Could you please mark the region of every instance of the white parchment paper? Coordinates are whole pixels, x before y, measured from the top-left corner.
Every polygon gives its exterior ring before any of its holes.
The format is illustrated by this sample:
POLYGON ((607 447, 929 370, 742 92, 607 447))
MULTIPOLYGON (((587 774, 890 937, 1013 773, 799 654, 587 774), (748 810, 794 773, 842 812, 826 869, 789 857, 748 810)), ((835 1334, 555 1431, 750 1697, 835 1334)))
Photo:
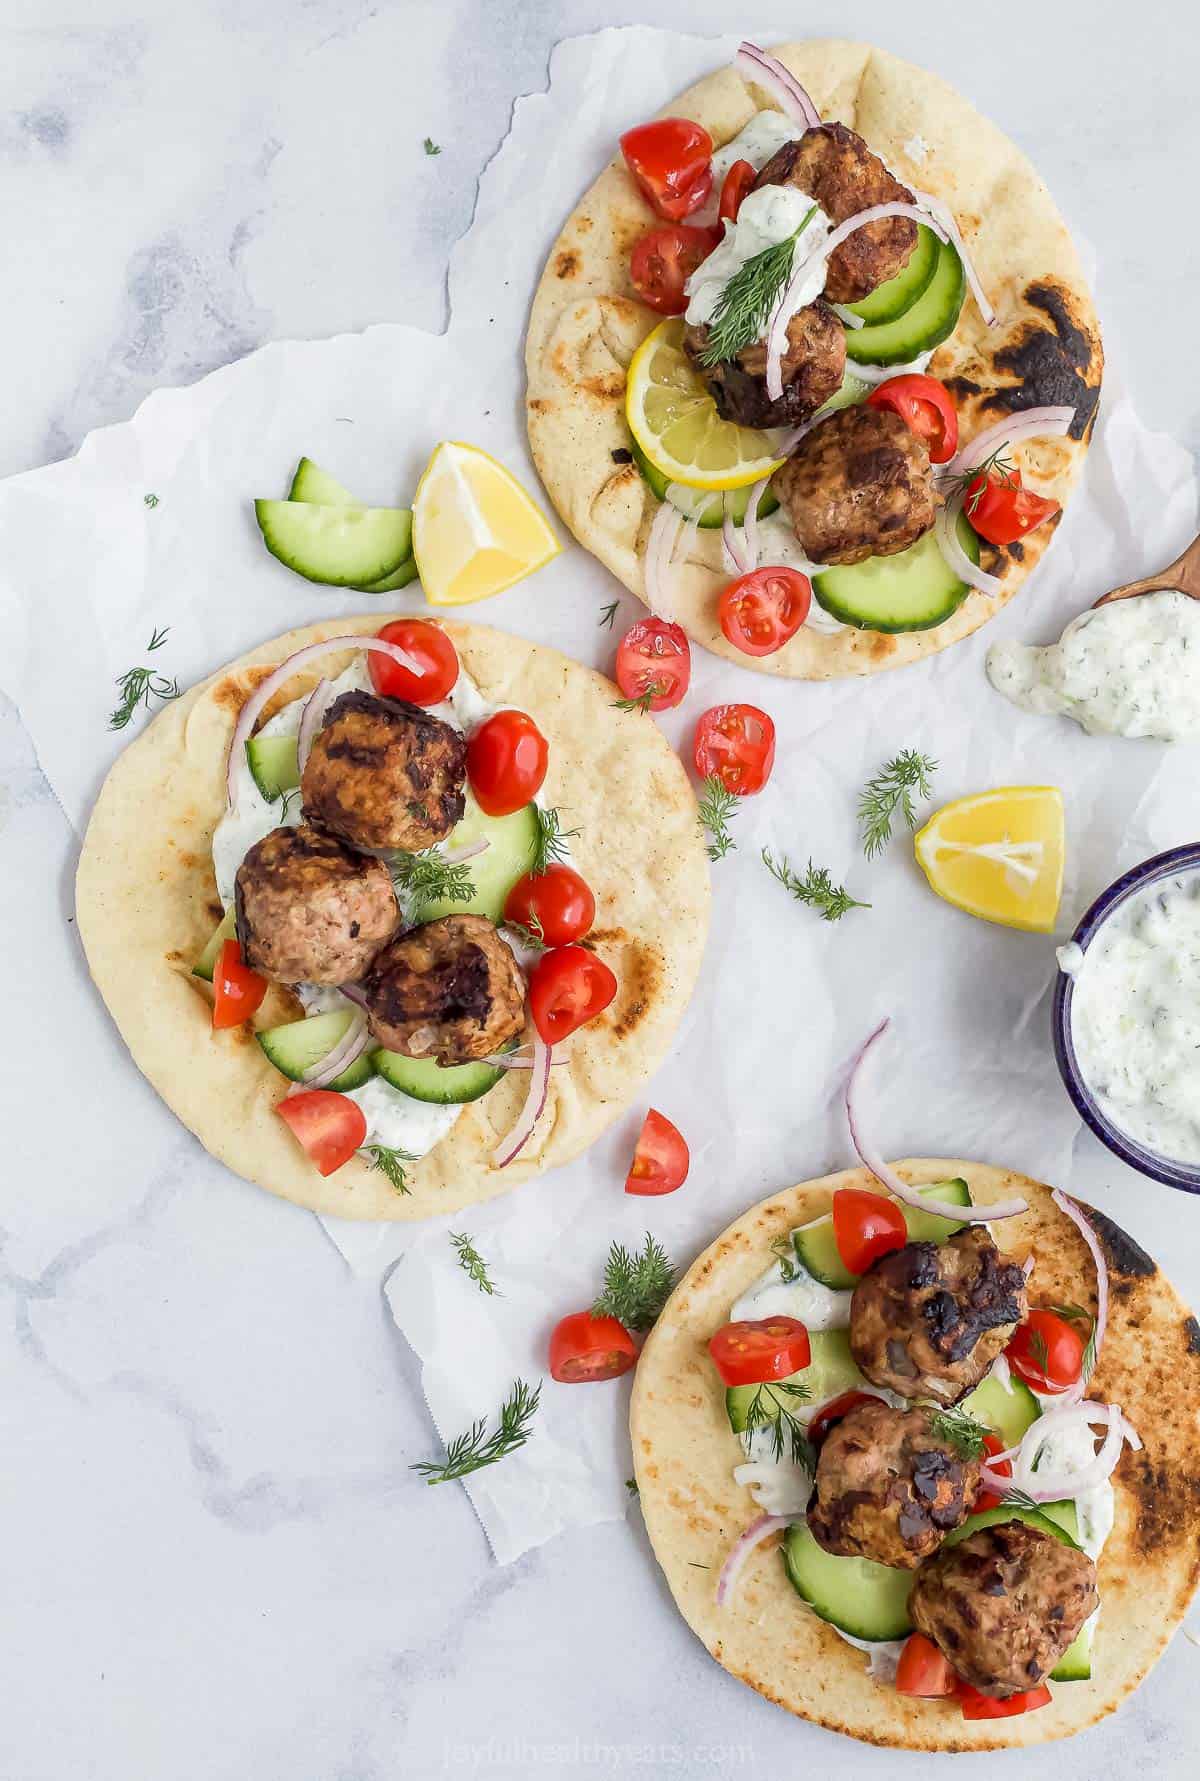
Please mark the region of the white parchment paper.
MULTIPOLYGON (((383 1279, 394 1320, 419 1355, 434 1425, 445 1439, 496 1409, 515 1377, 542 1378, 552 1323, 595 1296, 610 1240, 636 1245, 652 1229, 682 1265, 750 1202, 851 1159, 835 1091, 848 1055, 884 1011, 897 1025, 877 1077, 873 1119, 887 1152, 973 1156, 1067 1183, 1077 1123, 1055 1074, 1047 1025, 1055 941, 975 923, 932 897, 903 834, 871 865, 860 854, 853 811, 860 786, 898 748, 920 747, 939 759, 936 801, 1010 782, 1056 782, 1068 800, 1069 860, 1061 932, 1120 870, 1151 851, 1195 837, 1196 748, 1085 737, 1069 723, 1021 714, 989 690, 981 664, 996 636, 1046 642, 1102 590, 1169 561, 1197 529, 1191 458, 1178 446, 1145 430, 1119 386, 1119 343, 1109 341, 1112 371, 1084 484, 1032 584, 984 633, 914 669, 834 686, 788 685, 697 655, 690 698, 664 725, 676 742, 717 699, 751 699, 772 711, 780 740, 773 781, 736 819, 738 851, 714 868, 713 930, 700 984, 671 1056, 644 1099, 578 1164, 477 1211, 420 1228, 324 1222, 351 1268, 383 1279), (651 1100, 683 1129, 692 1150, 687 1186, 668 1200, 632 1200, 621 1190, 636 1131, 651 1100), (832 927, 788 899, 757 858, 764 844, 802 864, 811 856, 870 905, 832 927), (466 1229, 489 1263, 500 1294, 485 1298, 459 1269, 446 1233, 466 1229)), ((467 438, 495 453, 535 487, 522 426, 521 344, 530 293, 559 223, 611 153, 614 137, 733 50, 726 44, 631 28, 567 42, 554 53, 549 92, 518 102, 510 135, 483 177, 475 223, 452 257, 450 331, 439 338, 396 324, 322 342, 276 344, 185 389, 155 393, 130 422, 91 436, 75 459, 0 485, 0 684, 17 702, 50 782, 77 830, 124 739, 106 730, 117 674, 141 659, 153 628, 171 627, 153 663, 186 686, 248 647, 296 624, 365 608, 367 598, 312 588, 266 555, 253 520, 251 497, 284 494, 297 457, 307 452, 370 502, 404 501, 438 438, 467 438)), ((547 1380, 530 1445, 467 1483, 498 1560, 506 1561, 564 1529, 625 1513, 627 1383, 574 1389, 547 1380)), ((637 604, 573 545, 547 571, 469 614, 605 668, 637 604), (597 627, 601 606, 621 595, 614 633, 597 627)), ((139 1087, 131 1062, 108 1090, 108 1118, 135 1120, 139 1087)), ((418 589, 386 600, 419 609, 418 589)))

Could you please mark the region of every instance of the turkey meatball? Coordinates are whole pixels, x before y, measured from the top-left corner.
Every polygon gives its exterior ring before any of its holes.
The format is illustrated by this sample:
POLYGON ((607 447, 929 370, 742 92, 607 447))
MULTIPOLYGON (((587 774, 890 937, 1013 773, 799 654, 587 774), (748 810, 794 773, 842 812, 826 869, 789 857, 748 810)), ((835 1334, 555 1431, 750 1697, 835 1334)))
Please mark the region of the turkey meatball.
POLYGON ((336 985, 356 980, 398 928, 400 917, 389 873, 383 862, 356 854, 333 837, 303 824, 276 828, 250 848, 236 874, 235 891, 238 930, 246 963, 276 982, 336 985))
POLYGON ((353 690, 334 700, 315 739, 303 771, 301 788, 305 816, 357 848, 419 852, 446 838, 465 810, 466 740, 456 729, 414 705, 353 690))
POLYGON ((447 1067, 487 1057, 519 1034, 524 1026, 525 982, 513 954, 487 917, 471 914, 445 916, 404 933, 378 955, 363 985, 371 1033, 384 1048, 413 1058, 434 1057, 447 1067))
POLYGON ((709 336, 708 325, 685 329, 684 347, 705 378, 722 418, 750 428, 787 427, 809 418, 840 388, 846 361, 844 328, 828 304, 819 300, 797 311, 788 322, 788 344, 781 360, 783 394, 777 401, 769 396, 766 386, 766 343, 756 341, 732 359, 710 367, 703 363, 703 352, 709 336))
POLYGON ((936 513, 931 465, 926 447, 894 412, 854 405, 831 414, 802 439, 775 479, 774 487, 787 512, 805 555, 815 562, 853 564, 871 556, 887 556, 906 549, 932 528, 936 513))

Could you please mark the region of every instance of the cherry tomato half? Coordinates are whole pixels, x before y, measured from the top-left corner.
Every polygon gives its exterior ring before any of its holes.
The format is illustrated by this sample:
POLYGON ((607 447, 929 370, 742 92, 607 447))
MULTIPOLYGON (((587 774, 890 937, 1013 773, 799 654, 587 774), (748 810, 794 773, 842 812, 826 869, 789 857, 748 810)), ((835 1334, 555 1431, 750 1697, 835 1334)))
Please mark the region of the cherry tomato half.
POLYGON ((1011 1368, 1030 1386, 1044 1393, 1058 1393, 1077 1383, 1081 1375, 1085 1342, 1072 1324, 1049 1309, 1034 1308, 1013 1336, 1006 1351, 1011 1368))
POLYGON ((400 647, 421 665, 423 672, 419 677, 390 658, 373 651, 367 654, 368 672, 378 695, 404 700, 422 707, 438 704, 449 695, 459 676, 459 661, 454 645, 448 635, 434 623, 418 619, 403 619, 385 625, 378 634, 380 639, 400 647))
POLYGON ((896 1679, 896 1689, 900 1694, 929 1698, 955 1695, 958 1690, 958 1680, 948 1661, 933 1642, 920 1633, 912 1633, 906 1640, 899 1658, 896 1679))
POLYGON ((964 510, 969 522, 978 535, 998 546, 1008 545, 1020 539, 1061 510, 1061 504, 1052 498, 1044 497, 1024 488, 1019 470, 1001 474, 989 473, 985 479, 977 478, 969 485, 964 510))
POLYGON ((981 1720, 1014 1716, 1039 1709, 1051 1703, 1052 1695, 1045 1683, 1033 1689, 1000 1699, 984 1695, 965 1682, 959 1681, 956 1692, 960 1696, 962 1716, 965 1720, 981 1720))
POLYGON ((679 625, 653 616, 633 624, 619 642, 614 675, 625 699, 638 700, 650 693, 649 710, 654 712, 673 708, 681 703, 690 685, 691 657, 688 638, 679 625))
POLYGON ((723 635, 737 648, 748 655, 758 657, 772 654, 793 637, 805 622, 811 605, 811 585, 807 577, 798 571, 782 567, 767 567, 738 578, 726 586, 719 597, 718 614, 723 635))
POLYGON ((904 1247, 908 1240, 907 1227, 902 1209, 893 1199, 860 1189, 841 1189, 834 1192, 832 1212, 835 1242, 843 1263, 853 1273, 862 1275, 883 1255, 904 1247))
POLYGON ((232 938, 223 941, 213 974, 214 999, 212 1017, 213 1030, 221 1030, 235 1027, 251 1017, 261 1005, 267 990, 267 980, 244 963, 239 942, 232 938))
POLYGON ((610 1316, 595 1317, 588 1310, 565 1316, 554 1328, 549 1343, 549 1364, 552 1377, 561 1383, 583 1383, 611 1379, 628 1371, 636 1362, 637 1350, 631 1335, 618 1320, 610 1316))
POLYGON ((570 866, 555 861, 541 874, 528 873, 515 883, 505 899, 504 918, 528 929, 550 949, 581 939, 591 928, 595 915, 595 899, 585 880, 570 866))
POLYGON ((742 203, 754 184, 757 174, 752 162, 744 160, 734 161, 725 176, 720 193, 718 214, 721 221, 736 221, 742 203))
POLYGON ((856 1390, 851 1390, 831 1399, 819 1408, 808 1426, 808 1438, 814 1447, 819 1447, 831 1429, 859 1404, 871 1401, 874 1394, 856 1390))
POLYGON ((617 993, 617 980, 610 968, 591 951, 579 945, 571 944, 546 952, 534 967, 529 978, 529 998, 532 1017, 541 1037, 551 1045, 565 1038, 607 1008, 617 993))
POLYGON ((694 761, 697 773, 703 778, 715 775, 726 790, 736 796, 750 796, 761 791, 769 779, 775 757, 775 726, 767 713, 748 704, 731 704, 714 707, 703 713, 698 721, 694 741, 694 761))
POLYGON ((682 314, 687 306, 686 281, 717 245, 718 237, 713 230, 680 224, 665 224, 650 231, 635 244, 630 257, 630 278, 640 299, 659 312, 668 315, 682 314))
POLYGON ((779 1315, 761 1320, 730 1322, 717 1331, 708 1343, 710 1354, 723 1381, 728 1386, 765 1382, 787 1377, 810 1364, 811 1346, 807 1328, 802 1322, 789 1316, 779 1315))
POLYGON ((277 1105, 276 1112, 289 1126, 322 1176, 328 1176, 344 1165, 365 1142, 367 1133, 366 1117, 358 1104, 345 1095, 329 1090, 319 1089, 288 1096, 277 1105))
POLYGON ((527 714, 514 710, 502 710, 483 722, 470 738, 467 751, 467 774, 477 802, 488 815, 504 816, 524 807, 533 799, 545 779, 549 752, 547 741, 527 714))
MULTIPOLYGON (((984 1437, 984 1447, 993 1471, 1004 1477, 1012 1477, 1012 1460, 1003 1460, 996 1464, 996 1456, 1004 1451, 1004 1444, 1001 1438, 989 1430, 984 1437)), ((984 1487, 979 1491, 972 1505, 972 1514, 979 1514, 1000 1506, 1002 1499, 1000 1495, 984 1487)))
POLYGON ((650 205, 666 220, 678 223, 704 204, 712 189, 712 138, 701 125, 684 118, 662 118, 633 128, 622 135, 619 142, 628 169, 650 205))
POLYGON ((946 387, 937 380, 924 374, 905 374, 888 380, 877 387, 867 399, 867 404, 877 409, 894 411, 912 432, 926 444, 931 462, 937 464, 945 463, 955 455, 958 443, 958 423, 956 410, 946 387))
POLYGON ((649 1109, 645 1119, 637 1143, 632 1163, 624 1185, 626 1193, 645 1196, 656 1196, 674 1192, 686 1180, 690 1165, 690 1153, 686 1142, 674 1124, 654 1109, 649 1109))

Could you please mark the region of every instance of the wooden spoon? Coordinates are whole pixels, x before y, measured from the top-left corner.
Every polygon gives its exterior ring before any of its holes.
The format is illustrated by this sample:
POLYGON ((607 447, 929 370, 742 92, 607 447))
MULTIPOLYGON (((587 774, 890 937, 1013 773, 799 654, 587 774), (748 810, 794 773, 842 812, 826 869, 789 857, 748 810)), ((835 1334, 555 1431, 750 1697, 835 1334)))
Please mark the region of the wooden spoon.
POLYGON ((1197 537, 1177 560, 1160 573, 1117 588, 1105 594, 1093 604, 1097 607, 1134 596, 1158 591, 1177 590, 1194 599, 1200 600, 1200 537, 1197 537))

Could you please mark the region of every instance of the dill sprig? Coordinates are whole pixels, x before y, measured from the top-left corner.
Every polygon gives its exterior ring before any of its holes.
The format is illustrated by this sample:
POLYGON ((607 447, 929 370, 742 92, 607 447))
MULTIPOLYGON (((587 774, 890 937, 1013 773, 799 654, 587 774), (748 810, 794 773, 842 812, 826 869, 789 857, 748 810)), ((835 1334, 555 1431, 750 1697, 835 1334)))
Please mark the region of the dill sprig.
POLYGON ((654 680, 650 680, 639 694, 613 701, 613 707, 623 712, 647 715, 651 712, 654 699, 668 692, 670 688, 668 683, 654 680))
POLYGON ((460 1266, 484 1294, 491 1296, 496 1294, 498 1290, 490 1277, 487 1264, 466 1233, 450 1233, 450 1241, 457 1253, 460 1266))
POLYGON ((479 1418, 470 1429, 448 1444, 444 1461, 416 1461, 411 1467, 423 1476, 426 1483, 433 1484, 456 1480, 499 1461, 525 1444, 531 1436, 530 1424, 539 1404, 541 1384, 531 1389, 525 1381, 517 1379, 501 1408, 497 1428, 489 1433, 486 1418, 479 1418))
POLYGON ((534 809, 536 832, 533 845, 530 875, 536 877, 543 875, 551 863, 562 863, 567 859, 567 841, 580 833, 579 829, 563 830, 559 810, 553 807, 544 809, 535 804, 534 809))
POLYGON ((394 853, 390 859, 390 870, 395 887, 406 899, 412 921, 417 921, 427 906, 439 901, 462 903, 470 901, 474 895, 474 885, 467 861, 449 862, 435 848, 419 853, 394 853))
POLYGON ((914 750, 904 750, 892 758, 866 785, 860 796, 858 808, 858 819, 862 833, 863 850, 868 860, 879 854, 891 836, 893 819, 898 809, 910 830, 915 829, 917 819, 913 799, 914 787, 921 798, 928 799, 931 794, 931 778, 938 768, 938 761, 914 750))
POLYGON ((506 931, 514 935, 521 945, 531 951, 541 953, 547 950, 543 927, 539 917, 534 912, 531 916, 531 925, 527 926, 521 923, 506 919, 503 924, 506 931))
POLYGON ((159 497, 154 493, 150 492, 145 494, 143 498, 144 505, 148 508, 153 509, 159 505, 159 497))
POLYGON ((634 1477, 630 1477, 625 1480, 625 1487, 627 1491, 632 1498, 638 1498, 640 1494, 637 1482, 634 1477))
MULTIPOLYGON (((120 730, 127 726, 140 706, 149 707, 153 699, 166 703, 180 696, 180 690, 176 679, 168 679, 152 668, 140 666, 128 670, 115 680, 121 695, 120 702, 110 715, 108 727, 112 730, 120 730)), ((169 626, 160 630, 155 629, 147 646, 147 653, 157 651, 165 642, 169 634, 169 626)))
POLYGON ((797 1262, 794 1246, 790 1236, 784 1235, 772 1241, 771 1248, 779 1264, 782 1282, 789 1285, 800 1277, 801 1270, 797 1262))
POLYGON ((720 362, 731 359, 761 338, 770 315, 792 272, 795 246, 818 208, 814 204, 796 231, 782 241, 763 250, 743 264, 724 287, 713 315, 708 338, 700 356, 702 364, 710 368, 720 362))
POLYGON ((612 628, 620 604, 619 600, 615 600, 608 605, 602 608, 598 624, 602 628, 612 628))
POLYGON ((1012 1488, 1005 1493, 1001 1500, 1000 1507, 1018 1510, 1040 1512, 1042 1508, 1028 1493, 1016 1488, 1012 1488))
POLYGON ((773 1457, 777 1462, 783 1457, 786 1445, 790 1459, 815 1474, 816 1456, 805 1429, 784 1399, 797 1403, 810 1401, 810 1393, 806 1387, 789 1381, 773 1381, 758 1386, 746 1409, 745 1430, 751 1433, 758 1429, 770 1429, 773 1457))
POLYGON ((280 824, 287 824, 289 812, 293 802, 301 798, 301 788, 296 787, 286 791, 281 791, 279 795, 280 809, 280 824))
POLYGON ((433 157, 439 155, 442 151, 440 145, 436 144, 431 137, 426 136, 423 144, 424 152, 427 157, 433 157))
POLYGON ((987 1429, 966 1410, 958 1406, 951 1406, 935 1411, 929 1419, 933 1433, 954 1448, 959 1457, 964 1460, 977 1459, 984 1453, 987 1429))
POLYGON ((728 830, 729 820, 739 811, 740 799, 726 788, 716 774, 711 774, 704 779, 698 806, 699 824, 709 837, 707 849, 709 859, 715 863, 737 846, 728 830))
POLYGON ((634 1255, 618 1242, 612 1242, 605 1265, 603 1290, 594 1302, 592 1312, 593 1317, 612 1316, 628 1329, 643 1333, 653 1325, 670 1295, 677 1271, 661 1244, 647 1232, 641 1251, 634 1255))
POLYGON ((804 875, 797 874, 783 855, 777 863, 768 849, 764 848, 761 857, 770 872, 795 899, 819 911, 824 921, 833 922, 839 920, 853 907, 870 908, 870 904, 852 898, 844 887, 833 885, 828 868, 816 868, 810 858, 804 875))
POLYGON ((403 1150, 378 1144, 365 1146, 363 1153, 371 1158, 371 1168, 380 1170, 397 1194, 407 1195, 411 1192, 404 1165, 416 1161, 416 1157, 403 1150))
POLYGON ((963 510, 969 519, 973 516, 985 492, 989 478, 994 477, 1000 486, 1012 488, 1018 486, 1018 473, 1008 453, 1008 442, 1002 442, 995 451, 977 465, 966 469, 949 479, 946 485, 946 491, 962 490, 967 492, 963 510))

